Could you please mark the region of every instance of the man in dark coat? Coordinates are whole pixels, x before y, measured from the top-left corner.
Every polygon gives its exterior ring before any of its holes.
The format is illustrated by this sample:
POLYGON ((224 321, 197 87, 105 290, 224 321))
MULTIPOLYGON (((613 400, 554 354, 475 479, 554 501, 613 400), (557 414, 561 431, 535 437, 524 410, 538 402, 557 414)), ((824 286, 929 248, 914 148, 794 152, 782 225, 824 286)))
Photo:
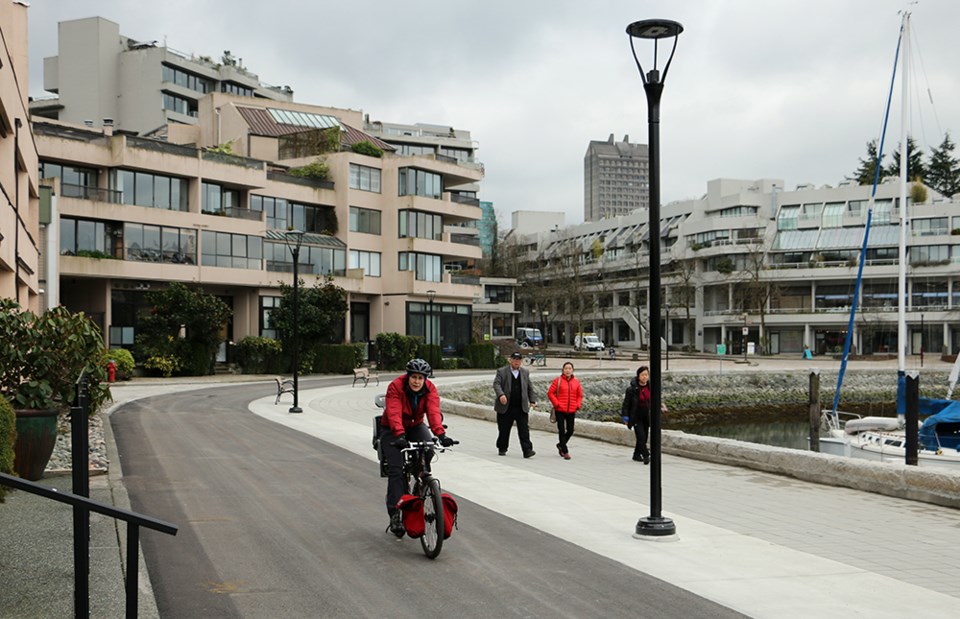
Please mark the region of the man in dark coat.
POLYGON ((519 438, 524 458, 529 458, 535 455, 529 432, 529 411, 531 406, 536 406, 536 398, 530 379, 529 371, 522 367, 522 356, 518 351, 510 355, 510 364, 497 370, 493 384, 496 398, 494 407, 497 414, 498 436, 496 443, 499 455, 506 456, 513 424, 516 423, 519 438))

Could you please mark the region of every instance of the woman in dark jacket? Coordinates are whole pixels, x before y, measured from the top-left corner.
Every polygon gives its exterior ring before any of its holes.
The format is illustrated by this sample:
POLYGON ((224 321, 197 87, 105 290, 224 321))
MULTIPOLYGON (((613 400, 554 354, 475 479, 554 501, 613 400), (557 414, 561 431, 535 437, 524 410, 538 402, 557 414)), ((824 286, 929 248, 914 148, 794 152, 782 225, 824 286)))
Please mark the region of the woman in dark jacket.
MULTIPOLYGON (((641 365, 626 391, 621 410, 621 417, 628 427, 634 430, 636 438, 636 444, 632 460, 642 461, 645 465, 649 464, 650 457, 647 447, 647 440, 650 421, 650 401, 649 368, 641 365)), ((666 406, 661 404, 662 413, 667 411, 666 406)))

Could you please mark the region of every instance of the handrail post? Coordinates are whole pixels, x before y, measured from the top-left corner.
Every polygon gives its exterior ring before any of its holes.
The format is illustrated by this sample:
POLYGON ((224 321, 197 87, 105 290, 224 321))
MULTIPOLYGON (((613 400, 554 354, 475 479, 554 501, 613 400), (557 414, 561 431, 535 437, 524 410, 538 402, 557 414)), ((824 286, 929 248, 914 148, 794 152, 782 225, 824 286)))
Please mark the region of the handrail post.
MULTIPOLYGON (((71 420, 72 494, 89 498, 89 454, 88 381, 82 372, 75 385, 75 393, 73 405, 70 409, 71 420)), ((73 504, 74 562, 74 608, 76 617, 89 617, 89 565, 90 521, 88 508, 82 504, 73 504)))
POLYGON ((127 559, 126 574, 125 595, 126 617, 129 619, 136 619, 138 612, 138 582, 139 560, 139 525, 128 521, 127 526, 127 559))

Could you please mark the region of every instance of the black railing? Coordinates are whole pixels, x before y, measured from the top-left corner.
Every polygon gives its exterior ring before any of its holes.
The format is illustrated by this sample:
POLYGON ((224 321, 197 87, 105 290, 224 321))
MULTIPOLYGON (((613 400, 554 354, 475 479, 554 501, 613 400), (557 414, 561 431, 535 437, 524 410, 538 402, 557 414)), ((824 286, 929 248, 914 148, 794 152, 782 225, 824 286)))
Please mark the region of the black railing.
POLYGON ((462 204, 470 205, 475 206, 480 206, 480 200, 474 197, 466 196, 456 193, 451 193, 451 201, 462 204))
POLYGON ((465 244, 465 245, 480 246, 480 240, 478 236, 461 234, 451 233, 450 240, 452 243, 465 244))
POLYGON ((127 522, 127 550, 125 592, 125 617, 136 618, 138 611, 139 536, 141 526, 175 536, 179 527, 164 521, 89 499, 89 428, 87 384, 82 373, 77 382, 74 405, 70 409, 71 423, 72 475, 73 493, 64 492, 0 472, 0 484, 73 506, 74 560, 74 617, 89 617, 89 570, 90 523, 89 516, 91 511, 127 522))
POLYGON ((122 203, 122 193, 121 191, 75 184, 61 183, 61 196, 93 201, 106 202, 116 204, 122 203))

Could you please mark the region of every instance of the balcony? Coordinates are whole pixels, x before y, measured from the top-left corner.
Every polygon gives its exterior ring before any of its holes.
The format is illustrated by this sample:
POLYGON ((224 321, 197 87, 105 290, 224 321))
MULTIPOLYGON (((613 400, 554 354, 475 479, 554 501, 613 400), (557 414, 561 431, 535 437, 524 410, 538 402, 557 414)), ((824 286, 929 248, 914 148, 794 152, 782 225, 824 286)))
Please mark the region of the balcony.
POLYGON ((76 198, 86 200, 116 204, 122 204, 122 192, 114 190, 75 184, 69 184, 63 183, 61 186, 61 193, 62 197, 76 198))
POLYGON ((226 207, 217 211, 202 211, 204 215, 222 216, 232 218, 242 219, 252 221, 265 222, 265 217, 264 212, 240 207, 226 207))
POLYGON ((201 153, 201 158, 205 160, 211 161, 253 169, 260 170, 264 169, 265 164, 263 161, 227 153, 223 153, 204 149, 201 153))

